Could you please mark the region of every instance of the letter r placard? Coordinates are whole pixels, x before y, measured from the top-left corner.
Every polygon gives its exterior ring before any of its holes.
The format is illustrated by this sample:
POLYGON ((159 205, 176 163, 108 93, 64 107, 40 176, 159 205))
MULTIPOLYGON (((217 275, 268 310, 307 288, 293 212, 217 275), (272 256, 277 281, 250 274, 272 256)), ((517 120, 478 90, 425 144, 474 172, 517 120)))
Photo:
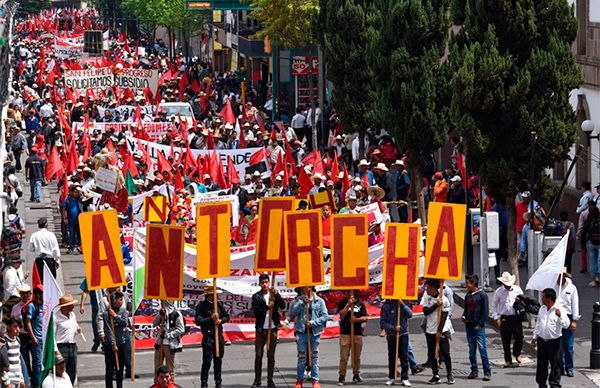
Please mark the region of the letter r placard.
POLYGON ((424 278, 433 278, 451 280, 460 280, 462 277, 462 271, 465 237, 466 213, 466 205, 458 204, 452 204, 437 202, 433 202, 429 204, 428 218, 429 219, 426 238, 426 257, 424 273, 424 278))
POLYGON ((286 264, 287 286, 289 288, 319 285, 324 284, 324 266, 322 250, 322 233, 321 210, 310 210, 308 211, 289 211, 283 213, 284 221, 284 232, 286 255, 286 264))
POLYGON ((146 229, 146 262, 144 295, 144 299, 178 300, 182 300, 183 296, 183 280, 184 246, 185 228, 181 226, 177 226, 153 224, 147 224, 146 229))
POLYGON ((204 279, 230 276, 230 235, 231 204, 228 202, 218 202, 197 205, 196 227, 197 235, 197 279, 204 279))
POLYGON ((418 299, 418 276, 421 241, 421 228, 419 224, 397 223, 387 223, 385 234, 382 288, 381 292, 382 298, 393 299, 415 300, 418 299))
POLYGON ((84 263, 85 267, 88 289, 92 290, 124 286, 126 283, 124 272, 124 265, 121 247, 120 234, 116 209, 111 209, 102 211, 81 213, 79 216, 79 222, 84 263))
POLYGON ((365 289, 368 287, 369 277, 368 269, 369 265, 368 250, 368 214, 343 214, 343 215, 331 215, 331 245, 332 289, 341 289, 345 290, 356 289, 365 289))

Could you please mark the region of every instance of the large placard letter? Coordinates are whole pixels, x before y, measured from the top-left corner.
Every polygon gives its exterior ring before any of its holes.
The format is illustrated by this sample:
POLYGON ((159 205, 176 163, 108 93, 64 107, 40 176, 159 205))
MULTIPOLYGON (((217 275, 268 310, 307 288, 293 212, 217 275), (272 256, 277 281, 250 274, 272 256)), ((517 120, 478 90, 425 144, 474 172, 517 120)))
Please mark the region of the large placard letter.
POLYGON ((258 217, 258 222, 255 259, 255 271, 259 272, 270 271, 284 271, 286 266, 284 237, 283 230, 283 211, 292 211, 294 200, 292 196, 288 198, 261 198, 260 203, 258 217))
POLYGON ((369 281, 368 274, 368 215, 364 214, 347 215, 331 215, 331 241, 332 289, 366 289, 369 281))
POLYGON ((324 284, 324 268, 322 250, 322 234, 321 211, 317 210, 311 210, 309 211, 294 211, 284 212, 284 230, 286 254, 286 264, 287 284, 288 288, 317 285, 324 284))
POLYGON ((221 277, 226 277, 230 275, 230 229, 231 207, 229 202, 218 202, 216 203, 198 204, 197 209, 196 225, 197 233, 197 279, 203 279, 221 277))
POLYGON ((183 298, 183 275, 184 253, 184 243, 185 231, 184 227, 176 226, 152 224, 147 224, 146 253, 146 262, 144 296, 147 299, 180 300, 183 298))
POLYGON ((466 205, 452 204, 437 202, 432 202, 429 206, 428 217, 429 223, 428 223, 426 243, 426 258, 424 276, 427 278, 434 278, 450 280, 460 280, 462 277, 462 271, 464 247, 465 235, 466 213, 466 205))
POLYGON ((386 225, 384 248, 383 274, 382 289, 382 297, 389 299, 397 299, 414 300, 418 299, 418 267, 420 255, 421 227, 416 224, 388 223, 386 225))

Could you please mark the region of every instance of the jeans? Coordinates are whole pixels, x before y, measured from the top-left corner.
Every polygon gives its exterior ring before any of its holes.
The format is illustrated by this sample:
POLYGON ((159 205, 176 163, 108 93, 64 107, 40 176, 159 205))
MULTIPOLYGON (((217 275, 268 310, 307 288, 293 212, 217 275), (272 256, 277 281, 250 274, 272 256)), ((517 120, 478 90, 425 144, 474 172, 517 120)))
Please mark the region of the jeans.
POLYGON ((595 277, 600 275, 600 245, 593 245, 589 240, 586 246, 588 265, 588 269, 590 276, 595 277))
POLYGON ((574 367, 574 363, 573 359, 574 355, 574 333, 570 327, 562 330, 562 348, 561 352, 562 364, 562 368, 567 372, 573 372, 574 367))
MULTIPOLYGON (((408 357, 408 335, 400 335, 399 339, 398 356, 400 360, 401 370, 401 380, 409 380, 408 373, 409 366, 408 357)), ((396 358, 396 335, 387 335, 388 359, 388 379, 394 379, 396 372, 398 360, 396 358)))
POLYGON ((39 201, 40 200, 41 190, 41 186, 42 182, 41 179, 31 179, 30 182, 30 194, 32 195, 29 197, 35 201, 39 201))
MULTIPOLYGON (((308 338, 306 333, 295 332, 298 356, 297 357, 297 380, 303 381, 304 376, 304 371, 307 364, 308 338)), ((319 361, 318 356, 320 340, 320 335, 310 335, 310 341, 311 361, 310 365, 311 372, 311 377, 313 381, 319 381, 319 361)))
POLYGON ((469 349, 469 358, 471 366, 471 371, 476 373, 478 372, 477 357, 477 349, 479 349, 480 354, 484 373, 491 373, 491 370, 487 353, 486 344, 486 339, 485 330, 483 327, 477 328, 473 327, 469 325, 470 326, 466 326, 466 332, 469 349))
MULTIPOLYGON (((262 373, 262 360, 267 341, 268 329, 258 328, 256 329, 255 350, 255 361, 254 366, 255 380, 260 380, 262 373)), ((275 356, 277 341, 277 336, 278 332, 276 328, 272 328, 269 351, 267 353, 267 377, 268 381, 272 381, 274 376, 275 356)))
POLYGON ((76 220, 69 220, 68 225, 69 245, 69 249, 72 249, 80 246, 81 244, 79 225, 78 219, 74 219, 76 220))
POLYGON ((31 385, 30 381, 30 377, 28 369, 28 367, 22 354, 21 353, 20 358, 21 369, 22 373, 24 382, 26 387, 31 385))
POLYGON ((416 362, 416 361, 410 341, 408 343, 408 354, 409 368, 410 366, 411 371, 415 371, 419 366, 416 362))
POLYGON ((32 364, 31 385, 36 388, 40 383, 41 371, 42 355, 43 343, 42 339, 38 339, 38 346, 34 345, 31 341, 32 350, 31 355, 32 353, 32 364))
POLYGON ((224 346, 224 339, 221 333, 219 340, 219 349, 220 353, 218 359, 216 356, 216 351, 214 333, 203 333, 202 344, 202 350, 201 383, 203 384, 207 384, 211 363, 214 359, 214 379, 216 384, 221 384, 222 380, 222 376, 221 372, 222 368, 222 361, 224 354, 225 347, 224 346))
POLYGON ((132 376, 131 375, 131 332, 129 331, 125 331, 123 332, 123 336, 125 343, 125 355, 124 360, 125 374, 127 378, 132 376))

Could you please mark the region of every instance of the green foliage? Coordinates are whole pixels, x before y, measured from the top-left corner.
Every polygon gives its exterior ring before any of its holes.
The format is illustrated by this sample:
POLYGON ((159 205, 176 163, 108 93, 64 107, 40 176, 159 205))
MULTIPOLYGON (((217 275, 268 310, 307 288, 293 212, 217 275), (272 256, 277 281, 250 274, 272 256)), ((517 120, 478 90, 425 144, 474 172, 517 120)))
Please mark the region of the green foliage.
POLYGON ((461 29, 451 44, 450 62, 453 71, 451 116, 454 124, 463 136, 469 167, 481 176, 491 192, 501 193, 511 199, 518 183, 530 176, 531 131, 537 132, 536 157, 536 175, 557 161, 574 142, 576 134, 575 117, 569 101, 569 93, 583 81, 570 46, 576 36, 577 24, 572 10, 564 0, 463 0, 464 7, 457 15, 465 19, 461 29))
POLYGON ((143 23, 177 29, 183 29, 189 31, 195 31, 201 28, 206 16, 206 12, 194 11, 190 11, 186 10, 186 4, 185 0, 124 0, 123 5, 127 10, 140 19, 143 23))
MULTIPOLYGON (((375 86, 372 90, 372 97, 376 102, 373 112, 373 119, 384 126, 396 139, 400 148, 406 150, 410 164, 416 173, 421 164, 420 157, 438 148, 446 141, 448 130, 447 123, 448 69, 442 62, 448 34, 449 24, 448 16, 449 0, 374 0, 369 15, 368 26, 368 59, 375 86)), ((414 181, 420 184, 420 180, 415 176, 414 181)))
POLYGON ((371 76, 366 58, 368 42, 367 29, 367 11, 368 1, 358 0, 322 0, 317 28, 320 42, 328 68, 328 79, 334 84, 333 93, 334 104, 342 122, 344 129, 348 132, 357 132, 364 133, 367 127, 366 116, 372 108, 372 100, 367 93, 371 84, 371 76))
POLYGON ((50 8, 51 2, 50 0, 23 0, 18 2, 17 10, 15 15, 20 18, 26 18, 30 14, 35 14, 39 13, 44 10, 50 8))
POLYGON ((260 37, 269 36, 272 41, 275 45, 282 46, 286 48, 301 47, 308 47, 313 41, 313 24, 319 12, 319 0, 252 0, 251 6, 252 10, 251 17, 260 22, 262 29, 258 35, 260 37))

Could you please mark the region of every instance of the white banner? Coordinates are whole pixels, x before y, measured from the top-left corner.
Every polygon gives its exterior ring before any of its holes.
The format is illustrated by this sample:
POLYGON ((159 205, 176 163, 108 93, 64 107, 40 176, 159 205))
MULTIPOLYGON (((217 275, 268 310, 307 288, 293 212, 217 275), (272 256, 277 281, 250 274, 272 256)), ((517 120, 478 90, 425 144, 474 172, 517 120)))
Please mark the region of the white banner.
POLYGON ((104 33, 103 31, 103 50, 109 50, 109 44, 110 36, 109 31, 105 31, 104 33))
MULTIPOLYGON (((115 108, 106 108, 99 106, 96 107, 100 117, 104 117, 105 111, 109 111, 114 116, 117 110, 123 119, 126 113, 129 116, 128 121, 132 121, 135 111, 137 107, 132 105, 122 105, 115 108)), ((141 111, 147 114, 153 116, 156 109, 154 105, 145 105, 141 106, 141 111)))
POLYGON ((116 191, 116 187, 118 178, 118 172, 110 170, 106 168, 99 168, 95 174, 95 184, 97 188, 114 193, 116 191))
POLYGON ((88 89, 109 88, 114 85, 114 77, 111 67, 104 67, 100 68, 92 68, 85 70, 65 70, 64 75, 66 85, 81 92, 85 93, 88 89))
MULTIPOLYGON (((223 164, 224 170, 227 171, 227 160, 230 155, 242 181, 249 163, 251 155, 261 149, 255 146, 254 148, 249 148, 233 150, 216 150, 217 154, 220 158, 223 164)), ((166 155, 169 155, 172 148, 173 150, 175 160, 178 160, 181 153, 185 151, 185 148, 173 147, 153 142, 148 142, 134 137, 126 136, 127 142, 130 151, 133 152, 137 149, 138 140, 143 145, 147 147, 150 156, 153 161, 157 161, 157 152, 162 152, 166 155)), ((200 155, 210 155, 214 150, 207 150, 191 149, 195 159, 200 155)))
MULTIPOLYGON (((166 134, 167 130, 171 128, 172 124, 169 122, 143 122, 143 127, 150 137, 155 138, 159 138, 166 134)), ((89 124, 94 126, 92 130, 98 130, 102 132, 112 129, 116 133, 120 132, 124 132, 131 129, 132 122, 133 121, 129 120, 125 122, 113 123, 105 123, 99 122, 91 123, 89 124)), ((76 122, 75 124, 77 128, 83 128, 83 122, 76 122)))
POLYGON ((73 57, 78 58, 82 56, 83 52, 84 45, 81 43, 75 43, 59 38, 55 38, 54 45, 54 55, 59 58, 69 58, 73 57))
POLYGON ((124 68, 117 74, 115 74, 115 84, 121 88, 130 88, 134 91, 144 91, 148 86, 153 94, 157 90, 158 84, 158 69, 140 69, 124 68))

